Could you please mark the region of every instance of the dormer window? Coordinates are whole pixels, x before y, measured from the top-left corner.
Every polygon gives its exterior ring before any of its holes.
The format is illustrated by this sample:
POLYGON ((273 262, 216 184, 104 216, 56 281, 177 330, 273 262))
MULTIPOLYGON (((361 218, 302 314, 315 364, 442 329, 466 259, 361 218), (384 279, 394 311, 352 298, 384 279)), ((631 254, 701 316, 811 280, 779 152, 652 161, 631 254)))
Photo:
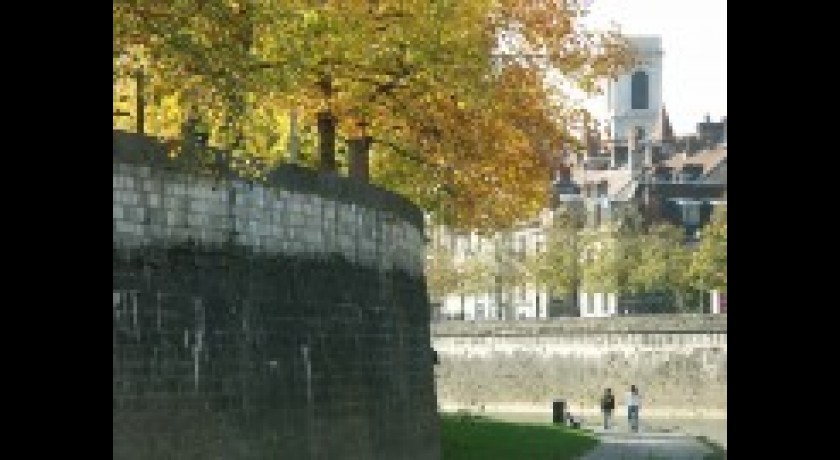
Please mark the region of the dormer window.
POLYGON ((692 181, 699 180, 702 174, 703 170, 702 166, 693 164, 688 164, 683 167, 682 174, 684 181, 692 181))
POLYGON ((607 196, 608 188, 608 184, 606 181, 602 181, 597 184, 597 195, 598 197, 602 197, 607 196))
POLYGON ((670 168, 661 167, 656 169, 655 174, 655 180, 663 182, 671 182, 671 176, 672 172, 670 168))

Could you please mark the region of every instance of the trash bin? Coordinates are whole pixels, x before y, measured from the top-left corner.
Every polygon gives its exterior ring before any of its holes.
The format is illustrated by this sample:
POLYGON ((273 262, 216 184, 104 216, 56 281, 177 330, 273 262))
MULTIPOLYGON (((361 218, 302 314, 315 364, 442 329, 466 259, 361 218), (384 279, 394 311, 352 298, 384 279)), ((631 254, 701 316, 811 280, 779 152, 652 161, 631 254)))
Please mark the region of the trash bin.
POLYGON ((553 400, 552 420, 554 424, 560 424, 565 425, 566 419, 565 415, 566 413, 566 404, 565 400, 553 400))

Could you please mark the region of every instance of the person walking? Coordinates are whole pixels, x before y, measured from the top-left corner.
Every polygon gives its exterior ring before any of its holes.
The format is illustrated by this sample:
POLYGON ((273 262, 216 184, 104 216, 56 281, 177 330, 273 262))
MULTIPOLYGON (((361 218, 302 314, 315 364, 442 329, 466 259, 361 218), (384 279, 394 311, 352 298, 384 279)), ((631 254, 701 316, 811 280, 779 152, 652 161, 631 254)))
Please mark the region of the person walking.
POLYGON ((628 392, 627 399, 628 421, 632 432, 638 432, 639 428, 640 395, 638 389, 635 385, 631 385, 630 391, 628 392))
POLYGON ((612 416, 615 406, 615 399, 612 393, 610 388, 607 388, 604 393, 601 399, 601 407, 603 415, 604 421, 604 429, 609 431, 611 424, 612 416))

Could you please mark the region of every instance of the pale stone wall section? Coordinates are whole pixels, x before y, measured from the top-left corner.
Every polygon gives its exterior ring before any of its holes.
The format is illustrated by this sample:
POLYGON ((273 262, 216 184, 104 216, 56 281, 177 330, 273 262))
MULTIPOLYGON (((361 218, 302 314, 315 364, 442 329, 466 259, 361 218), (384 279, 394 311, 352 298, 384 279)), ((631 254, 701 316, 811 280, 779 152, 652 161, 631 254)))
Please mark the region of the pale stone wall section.
POLYGON ((578 318, 543 322, 507 323, 474 323, 452 322, 437 324, 433 327, 433 346, 441 358, 436 370, 437 395, 440 407, 449 410, 460 409, 543 413, 550 411, 552 399, 565 399, 574 413, 597 414, 599 398, 605 387, 611 387, 618 396, 617 403, 622 415, 625 393, 631 384, 637 384, 642 392, 645 414, 677 417, 696 416, 725 418, 727 399, 727 344, 726 315, 665 315, 659 316, 604 318, 578 318))
POLYGON ((423 233, 414 226, 385 212, 322 198, 318 195, 297 193, 283 189, 238 181, 228 182, 176 173, 153 171, 150 167, 115 163, 113 178, 113 239, 117 247, 137 247, 157 243, 173 244, 191 241, 213 245, 233 242, 265 253, 306 254, 316 257, 328 255, 341 255, 361 265, 383 269, 397 268, 416 275, 422 273, 424 245, 423 233))

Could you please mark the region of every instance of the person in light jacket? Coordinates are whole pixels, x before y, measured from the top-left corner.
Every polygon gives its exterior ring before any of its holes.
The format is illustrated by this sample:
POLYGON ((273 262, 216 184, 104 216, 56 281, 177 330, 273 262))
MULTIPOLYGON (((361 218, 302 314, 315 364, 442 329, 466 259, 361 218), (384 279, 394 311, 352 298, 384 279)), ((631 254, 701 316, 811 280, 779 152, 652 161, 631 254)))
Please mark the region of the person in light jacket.
POLYGON ((640 395, 638 389, 635 385, 631 385, 630 391, 628 392, 627 401, 628 419, 631 431, 638 432, 639 426, 640 395))

